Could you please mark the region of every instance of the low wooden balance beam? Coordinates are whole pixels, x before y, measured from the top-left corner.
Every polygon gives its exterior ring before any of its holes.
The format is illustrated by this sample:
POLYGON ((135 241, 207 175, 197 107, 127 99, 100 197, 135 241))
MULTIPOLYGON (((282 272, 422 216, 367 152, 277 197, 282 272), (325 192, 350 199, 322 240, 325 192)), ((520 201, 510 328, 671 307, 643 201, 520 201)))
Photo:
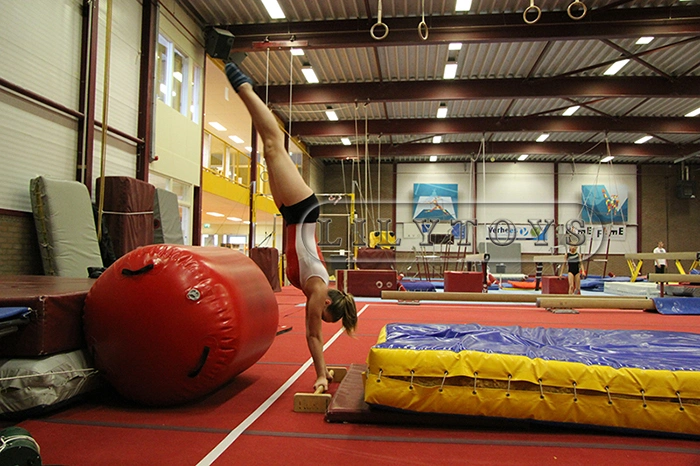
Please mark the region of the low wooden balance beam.
POLYGON ((425 301, 429 300, 436 301, 477 301, 500 302, 523 302, 534 303, 537 297, 542 295, 515 293, 511 294, 499 293, 461 292, 431 292, 409 291, 382 291, 381 296, 382 299, 393 299, 401 301, 425 301))
POLYGON ((649 274, 648 278, 650 282, 655 282, 660 284, 660 297, 664 297, 664 285, 667 283, 677 282, 694 283, 700 283, 700 275, 684 274, 662 274, 652 273, 654 274, 649 274))
POLYGON ((653 299, 630 297, 591 297, 576 295, 558 295, 555 297, 550 296, 544 297, 539 297, 536 301, 537 307, 552 309, 573 309, 577 308, 592 309, 626 309, 655 310, 656 308, 653 299))
POLYGON ((625 254, 625 258, 628 264, 631 274, 631 282, 635 282, 640 273, 644 260, 650 260, 663 259, 675 261, 676 267, 680 274, 686 274, 686 273, 681 263, 682 260, 688 260, 692 261, 690 268, 691 269, 697 268, 700 263, 700 252, 673 252, 669 253, 647 253, 625 254))
MULTIPOLYGON (((569 296, 571 295, 549 294, 502 293, 457 292, 436 292, 388 291, 381 292, 381 299, 393 299, 401 301, 466 301, 524 303, 536 303, 539 299, 546 298, 556 299, 569 296)), ((628 298, 617 296, 603 298, 609 302, 615 302, 628 298)))

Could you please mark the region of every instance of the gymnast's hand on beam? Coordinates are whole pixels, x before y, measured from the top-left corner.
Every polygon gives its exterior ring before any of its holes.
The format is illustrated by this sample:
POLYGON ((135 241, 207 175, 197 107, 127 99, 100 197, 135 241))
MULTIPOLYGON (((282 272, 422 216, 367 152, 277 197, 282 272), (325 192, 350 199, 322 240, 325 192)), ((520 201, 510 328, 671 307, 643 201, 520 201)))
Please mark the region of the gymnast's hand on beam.
POLYGON ((323 387, 323 392, 325 392, 328 390, 329 380, 326 376, 320 376, 322 377, 318 377, 314 385, 314 389, 315 391, 319 389, 319 387, 323 387))

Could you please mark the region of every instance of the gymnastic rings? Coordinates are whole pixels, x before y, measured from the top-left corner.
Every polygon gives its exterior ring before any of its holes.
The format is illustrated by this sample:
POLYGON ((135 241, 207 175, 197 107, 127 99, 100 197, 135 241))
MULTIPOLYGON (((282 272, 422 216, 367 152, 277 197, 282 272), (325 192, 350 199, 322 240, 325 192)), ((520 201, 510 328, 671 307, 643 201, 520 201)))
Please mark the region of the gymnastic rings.
POLYGON ((425 21, 425 17, 424 0, 422 0, 422 21, 419 23, 418 28, 418 33, 422 40, 424 40, 424 41, 428 39, 428 33, 429 35, 428 27, 425 21))
POLYGON ((583 18, 586 14, 587 12, 587 8, 585 4, 581 1, 579 0, 575 0, 568 6, 567 11, 567 13, 570 18, 574 20, 579 20, 583 18), (572 12, 572 8, 576 5, 578 5, 582 10, 580 15, 579 16, 575 16, 572 12))
POLYGON ((269 174, 267 170, 261 170, 260 174, 259 175, 260 181, 265 183, 269 182, 269 174))
POLYGON ((378 0, 378 15, 377 22, 370 28, 370 33, 373 38, 377 40, 382 40, 388 36, 389 30, 389 26, 382 22, 382 0, 378 0), (378 27, 383 27, 385 32, 381 35, 377 35, 374 30, 378 27))
POLYGON ((523 18, 525 23, 529 24, 533 24, 540 20, 541 14, 541 9, 534 4, 534 0, 530 0, 530 6, 525 9, 523 13, 523 18), (531 10, 537 14, 533 20, 528 20, 528 14, 531 10))

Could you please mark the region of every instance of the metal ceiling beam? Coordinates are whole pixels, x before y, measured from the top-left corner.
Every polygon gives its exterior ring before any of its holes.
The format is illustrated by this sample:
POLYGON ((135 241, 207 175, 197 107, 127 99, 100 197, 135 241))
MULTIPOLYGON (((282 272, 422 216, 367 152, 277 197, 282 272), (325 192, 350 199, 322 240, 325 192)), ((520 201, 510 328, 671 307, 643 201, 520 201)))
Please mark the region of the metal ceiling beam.
MULTIPOLYGON (((607 155, 606 144, 600 144, 592 148, 590 143, 545 142, 541 143, 533 142, 486 142, 485 154, 570 155, 580 154, 593 155, 607 155)), ((480 148, 480 142, 434 144, 428 143, 389 145, 384 145, 371 144, 367 146, 367 152, 370 157, 376 157, 381 149, 381 156, 389 158, 414 157, 418 156, 425 157, 432 155, 443 156, 466 156, 479 154, 480 148)), ((668 144, 634 144, 616 143, 609 145, 610 153, 615 156, 639 157, 641 162, 644 158, 659 157, 673 159, 700 151, 700 144, 679 146, 668 144)), ((335 158, 353 158, 357 156, 357 150, 355 146, 332 145, 320 145, 310 147, 310 155, 314 158, 330 159, 335 158)))
POLYGON ((389 35, 381 41, 373 39, 370 34, 370 27, 375 23, 374 19, 292 22, 282 22, 248 25, 218 25, 229 30, 236 38, 231 52, 248 52, 259 50, 260 44, 268 40, 302 40, 307 42, 304 48, 315 49, 438 44, 453 42, 469 43, 601 39, 628 37, 639 37, 643 35, 664 36, 696 35, 700 33, 700 6, 680 5, 670 8, 629 8, 600 11, 590 10, 583 21, 572 21, 565 12, 543 12, 540 21, 531 25, 525 24, 521 13, 480 15, 472 14, 464 15, 434 16, 428 17, 429 37, 423 41, 417 32, 418 17, 381 18, 389 28, 389 35))
MULTIPOLYGON (((675 98, 680 97, 700 97, 700 76, 689 76, 676 78, 672 81, 661 77, 619 77, 605 76, 550 79, 546 78, 534 79, 514 78, 510 79, 438 80, 427 83, 414 81, 373 83, 308 84, 295 86, 292 96, 292 104, 329 104, 363 102, 398 101, 435 101, 526 98, 553 98, 640 97, 644 98, 653 97, 675 98)), ((273 105, 289 105, 289 85, 280 85, 267 87, 268 102, 273 105)))
MULTIPOLYGON (((496 132, 519 132, 523 131, 540 132, 576 131, 593 132, 680 134, 700 134, 700 118, 670 117, 657 118, 653 117, 630 117, 618 119, 592 116, 570 117, 553 116, 545 117, 511 118, 487 117, 452 118, 369 120, 367 122, 367 133, 372 134, 394 135, 401 134, 454 134, 496 132)), ((323 121, 293 122, 292 129, 294 135, 305 137, 339 137, 354 136, 356 132, 355 122, 347 120, 341 121, 323 121)))

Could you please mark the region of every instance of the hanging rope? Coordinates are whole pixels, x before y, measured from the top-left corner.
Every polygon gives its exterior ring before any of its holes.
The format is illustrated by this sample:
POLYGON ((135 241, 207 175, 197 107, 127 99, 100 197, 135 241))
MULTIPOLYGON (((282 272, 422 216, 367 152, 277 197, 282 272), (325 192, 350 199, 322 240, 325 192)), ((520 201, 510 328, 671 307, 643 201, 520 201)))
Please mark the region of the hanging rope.
POLYGON ((102 122, 102 135, 100 179, 101 177, 98 213, 97 232, 98 241, 102 239, 102 221, 104 204, 105 182, 105 173, 107 142, 108 117, 109 95, 111 55, 112 5, 112 0, 108 0, 107 4, 106 27, 105 50, 105 63, 104 74, 103 97, 102 122))
POLYGON ((266 48, 266 77, 265 98, 265 103, 267 107, 269 103, 269 81, 270 59, 270 48, 266 48))
POLYGON ((381 218, 381 201, 382 203, 381 196, 381 139, 382 135, 380 134, 378 137, 378 154, 377 159, 378 163, 377 170, 377 213, 376 217, 377 219, 381 218))
POLYGON ((364 106, 365 116, 365 193, 366 211, 369 217, 367 221, 374 225, 375 223, 374 213, 369 204, 373 198, 372 185, 370 182, 370 168, 369 145, 368 118, 368 111, 367 109, 368 105, 366 102, 364 106))
MULTIPOLYGON (((358 177, 358 181, 362 178, 360 176, 359 161, 360 157, 359 152, 359 147, 360 139, 359 141, 358 118, 358 105, 355 101, 354 117, 355 135, 355 141, 356 155, 352 162, 351 186, 354 194, 356 184, 358 188, 358 197, 362 198, 361 197, 361 187, 359 183, 355 181, 355 170, 357 167, 358 177)), ((360 209, 361 211, 361 204, 360 209)))
POLYGON ((292 113, 293 81, 293 55, 290 50, 290 63, 289 96, 288 129, 288 133, 291 139, 292 129, 292 113))
MULTIPOLYGON (((485 136, 483 133, 482 136, 479 152, 480 151, 482 155, 482 194, 482 202, 486 203, 486 161, 485 140, 485 136)), ((484 254, 488 253, 488 241, 484 241, 484 254)), ((488 238, 488 231, 486 231, 487 235, 488 238)), ((484 203, 484 209, 486 207, 484 203)), ((476 238, 475 241, 476 244, 476 238)))

